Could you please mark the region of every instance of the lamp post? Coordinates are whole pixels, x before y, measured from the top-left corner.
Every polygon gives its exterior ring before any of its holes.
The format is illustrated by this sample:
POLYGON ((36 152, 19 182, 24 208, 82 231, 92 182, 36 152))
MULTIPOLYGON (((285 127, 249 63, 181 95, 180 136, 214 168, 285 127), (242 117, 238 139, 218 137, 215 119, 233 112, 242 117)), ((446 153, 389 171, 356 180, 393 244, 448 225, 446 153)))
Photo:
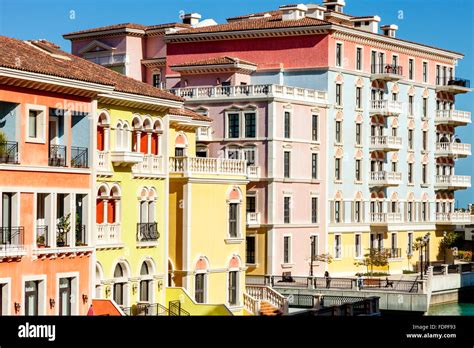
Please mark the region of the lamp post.
POLYGON ((430 233, 426 233, 428 234, 424 235, 420 243, 420 263, 421 273, 421 277, 423 277, 424 268, 423 259, 423 248, 425 248, 425 258, 426 266, 429 266, 429 247, 430 233))
POLYGON ((316 236, 312 236, 310 237, 311 243, 311 252, 310 269, 310 275, 312 278, 313 274, 313 264, 315 256, 315 240, 316 236))

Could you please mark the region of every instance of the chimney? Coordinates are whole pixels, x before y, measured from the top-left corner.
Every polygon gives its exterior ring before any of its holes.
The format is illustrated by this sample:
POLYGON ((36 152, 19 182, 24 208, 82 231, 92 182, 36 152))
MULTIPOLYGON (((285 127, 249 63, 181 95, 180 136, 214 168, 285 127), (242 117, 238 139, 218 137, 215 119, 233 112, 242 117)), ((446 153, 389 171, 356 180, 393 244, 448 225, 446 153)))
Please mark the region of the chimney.
POLYGON ((196 26, 199 22, 199 20, 203 17, 198 13, 187 13, 189 14, 184 14, 182 19, 183 23, 184 24, 188 24, 192 26, 196 26))
POLYGON ((379 28, 383 31, 384 36, 385 35, 394 38, 396 37, 396 31, 398 30, 398 26, 394 24, 390 24, 392 25, 384 25, 379 28))
POLYGON ((306 16, 312 18, 322 20, 324 20, 324 14, 326 10, 326 8, 325 7, 313 4, 308 4, 307 6, 308 8, 308 12, 307 10, 306 16))
POLYGON ((284 5, 279 8, 283 13, 282 19, 283 21, 292 20, 296 20, 304 18, 308 9, 304 4, 297 4, 295 5, 284 5))
POLYGON ((378 33, 378 24, 381 20, 382 19, 378 16, 369 16, 365 17, 354 17, 349 20, 354 23, 355 28, 363 30, 374 33, 378 33))
POLYGON ((324 0, 324 4, 323 4, 327 9, 327 10, 339 12, 343 13, 343 9, 345 5, 346 5, 344 0, 324 0))

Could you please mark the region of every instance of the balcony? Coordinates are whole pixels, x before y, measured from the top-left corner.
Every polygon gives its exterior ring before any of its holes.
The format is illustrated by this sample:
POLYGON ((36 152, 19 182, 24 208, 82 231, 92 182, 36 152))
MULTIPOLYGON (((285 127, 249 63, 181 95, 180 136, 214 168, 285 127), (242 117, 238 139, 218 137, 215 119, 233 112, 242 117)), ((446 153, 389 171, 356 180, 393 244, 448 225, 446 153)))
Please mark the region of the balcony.
POLYGON ((389 136, 371 136, 371 138, 370 149, 374 151, 397 151, 401 149, 402 147, 402 139, 401 137, 389 136))
POLYGON ((461 225, 470 224, 471 222, 471 214, 468 212, 453 212, 451 213, 436 213, 436 219, 435 217, 436 224, 441 225, 461 225))
POLYGON ((136 238, 137 242, 157 242, 160 236, 160 235, 157 229, 157 223, 138 223, 137 226, 137 233, 136 238))
POLYGON ((402 174, 398 172, 391 172, 382 171, 378 172, 371 172, 370 174, 369 185, 372 186, 380 186, 378 187, 387 186, 397 186, 401 184, 402 182, 402 174))
POLYGON ((209 127, 198 127, 196 131, 196 141, 200 142, 201 141, 205 142, 206 141, 211 141, 212 139, 211 128, 209 127))
POLYGON ((392 259, 400 258, 402 257, 402 253, 401 248, 370 248, 369 251, 369 253, 378 253, 376 252, 383 254, 387 256, 387 258, 392 259))
POLYGON ((93 57, 88 57, 86 58, 87 60, 97 64, 105 66, 109 66, 118 65, 126 63, 127 58, 126 54, 114 54, 116 55, 112 55, 93 57))
POLYGON ((256 226, 260 225, 260 213, 258 212, 247 212, 247 226, 256 226))
POLYGON ((401 102, 389 100, 371 100, 370 103, 370 107, 369 112, 370 114, 374 114, 388 116, 394 116, 398 115, 402 113, 402 106, 401 102))
POLYGON ((97 151, 97 171, 100 172, 109 172, 111 171, 110 166, 110 157, 109 152, 105 151, 97 151))
POLYGON ((452 190, 461 189, 465 189, 471 187, 471 176, 449 175, 436 175, 435 188, 438 189, 452 190))
POLYGON ((471 112, 466 111, 454 110, 437 110, 435 120, 435 124, 446 124, 455 126, 466 125, 471 123, 471 112))
POLYGON ((18 164, 18 143, 16 142, 10 142, 6 141, 8 142, 0 142, 0 164, 18 164))
POLYGON ((400 223, 402 222, 402 218, 401 213, 371 213, 370 216, 370 223, 371 225, 382 226, 393 223, 400 223))
POLYGON ((443 79, 438 80, 438 85, 436 88, 436 92, 446 92, 455 94, 459 94, 466 93, 471 91, 470 84, 470 80, 457 77, 453 78, 449 78, 443 79))
POLYGON ((51 247, 49 239, 49 227, 46 225, 38 225, 36 229, 37 233, 37 239, 36 243, 38 248, 47 248, 51 247))
POLYGON ((0 259, 9 259, 20 258, 26 254, 25 246, 24 241, 24 227, 0 227, 0 259))
POLYGON ((127 150, 124 150, 120 151, 111 151, 110 154, 110 158, 111 162, 118 166, 122 166, 124 167, 137 164, 138 163, 143 162, 144 156, 144 154, 140 152, 134 152, 127 150))
POLYGON ((145 177, 151 175, 157 175, 164 174, 164 170, 163 157, 161 156, 145 154, 142 161, 132 166, 132 173, 137 177, 145 177))
POLYGON ((88 148, 78 147, 72 146, 71 149, 71 167, 76 168, 89 168, 89 161, 88 148))
POLYGON ((97 224, 97 239, 96 243, 98 248, 102 247, 115 246, 120 246, 121 244, 120 224, 97 224))
POLYGON ((185 175, 198 174, 206 174, 217 175, 224 174, 231 175, 246 176, 247 172, 246 160, 240 160, 217 158, 191 157, 170 157, 170 173, 181 173, 185 175))
POLYGON ((247 174, 248 178, 253 179, 259 179, 260 177, 260 167, 258 166, 248 165, 247 168, 247 174))
POLYGON ((77 246, 86 246, 87 244, 87 239, 86 226, 84 225, 76 225, 75 244, 77 246))
POLYGON ((66 167, 66 159, 67 147, 62 145, 50 145, 49 152, 49 166, 60 167, 66 167))
POLYGON ((377 64, 372 66, 371 80, 393 81, 397 81, 403 78, 403 68, 400 66, 392 64, 377 64))
POLYGON ((269 98, 282 98, 310 102, 325 103, 327 100, 327 92, 311 89, 269 84, 262 84, 260 85, 248 85, 226 86, 192 87, 170 89, 169 92, 189 100, 232 99, 243 99, 268 97, 269 98))
POLYGON ((471 144, 456 143, 456 142, 452 143, 448 142, 438 142, 436 145, 436 150, 435 155, 442 157, 466 157, 471 155, 471 144))

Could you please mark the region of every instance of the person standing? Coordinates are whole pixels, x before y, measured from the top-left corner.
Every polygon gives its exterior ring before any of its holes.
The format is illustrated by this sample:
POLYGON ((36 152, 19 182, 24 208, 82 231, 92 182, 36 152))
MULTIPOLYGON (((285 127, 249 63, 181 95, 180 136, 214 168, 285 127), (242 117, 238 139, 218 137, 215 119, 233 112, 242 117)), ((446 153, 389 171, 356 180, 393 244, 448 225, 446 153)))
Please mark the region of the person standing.
POLYGON ((330 288, 330 276, 328 271, 326 271, 324 275, 324 276, 326 280, 326 288, 330 288))

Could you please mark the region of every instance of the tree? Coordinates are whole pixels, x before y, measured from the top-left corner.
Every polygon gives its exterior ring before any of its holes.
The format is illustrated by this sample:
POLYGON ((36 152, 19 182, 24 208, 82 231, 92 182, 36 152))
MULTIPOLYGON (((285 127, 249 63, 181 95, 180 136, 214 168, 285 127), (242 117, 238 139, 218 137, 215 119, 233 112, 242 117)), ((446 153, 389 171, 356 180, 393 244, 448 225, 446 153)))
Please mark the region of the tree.
POLYGON ((454 247, 459 242, 462 237, 460 233, 458 232, 452 231, 448 231, 450 232, 445 233, 442 240, 440 241, 439 246, 440 249, 443 253, 444 261, 446 264, 446 253, 447 249, 454 247))
POLYGON ((369 253, 365 254, 363 259, 354 263, 354 265, 359 266, 365 266, 367 270, 367 273, 369 273, 369 266, 370 268, 370 273, 373 273, 373 268, 374 266, 379 267, 383 267, 388 265, 389 264, 388 259, 388 252, 384 250, 372 249, 371 248, 369 253))

